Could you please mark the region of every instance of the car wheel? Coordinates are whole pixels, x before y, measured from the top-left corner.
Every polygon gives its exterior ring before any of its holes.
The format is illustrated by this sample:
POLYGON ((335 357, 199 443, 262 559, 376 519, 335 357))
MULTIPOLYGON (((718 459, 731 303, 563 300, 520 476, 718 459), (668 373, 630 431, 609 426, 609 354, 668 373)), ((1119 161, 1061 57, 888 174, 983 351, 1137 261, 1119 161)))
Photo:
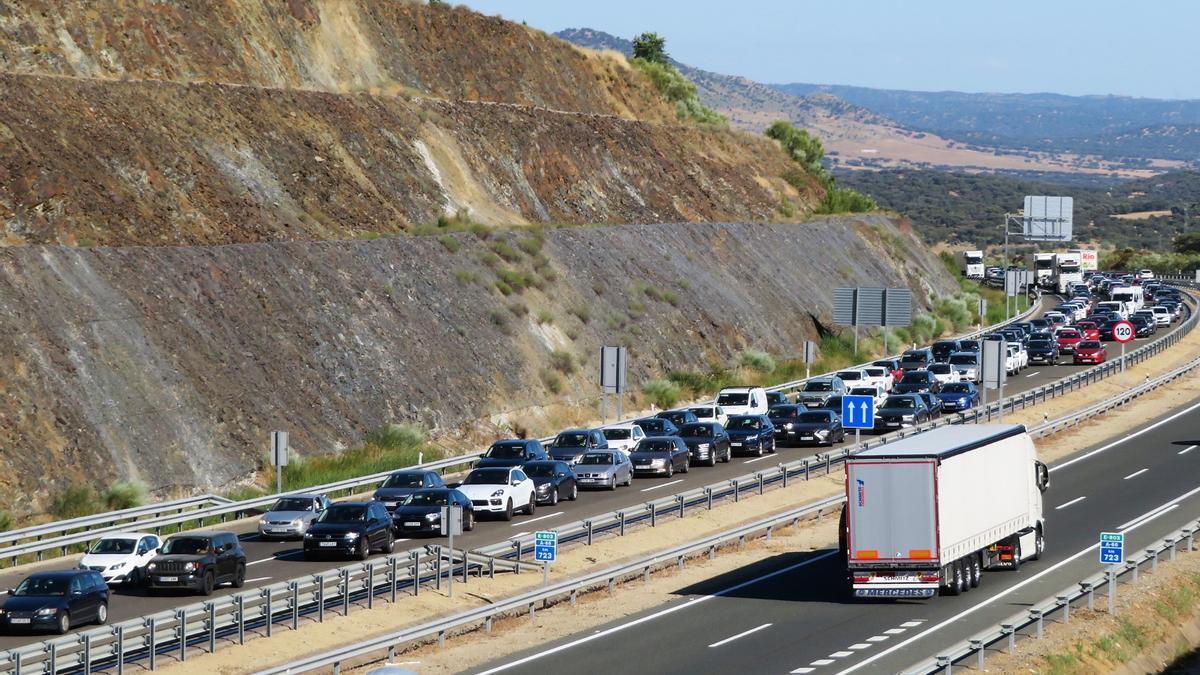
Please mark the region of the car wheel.
POLYGON ((685 457, 683 467, 681 472, 686 474, 690 472, 690 457, 685 457))
POLYGON ((717 453, 713 450, 713 454, 711 454, 709 459, 706 464, 710 467, 715 467, 718 461, 717 453))
POLYGON ((1021 549, 1019 535, 1014 535, 1011 537, 1012 543, 1012 550, 1013 560, 1011 569, 1015 572, 1019 571, 1021 564, 1021 549))
POLYGON ((631 467, 629 471, 627 478, 624 484, 627 488, 628 487, 632 486, 634 477, 634 473, 631 467))
POLYGON ((108 610, 107 603, 101 603, 97 610, 97 614, 95 622, 98 625, 103 625, 107 623, 108 617, 108 610))
POLYGON ((370 547, 367 536, 364 534, 360 538, 356 553, 356 557, 360 560, 366 560, 370 554, 370 547))
POLYGON ((672 461, 668 461, 665 476, 667 478, 671 478, 674 473, 674 465, 672 461))
POLYGON ((764 447, 762 443, 760 442, 757 447, 756 456, 761 457, 765 455, 764 447))
POLYGON ((59 634, 65 634, 71 629, 71 622, 68 611, 62 610, 59 615, 56 629, 59 634))
POLYGON ((475 524, 475 518, 473 510, 466 512, 463 519, 464 522, 463 527, 465 531, 473 531, 475 524))
POLYGON ((234 588, 241 588, 245 586, 246 568, 245 564, 239 564, 232 583, 234 588))
POLYGON ((214 574, 210 571, 205 574, 200 591, 201 595, 205 596, 209 596, 212 594, 215 583, 215 579, 214 574))
POLYGON ((385 555, 390 555, 394 549, 395 541, 393 533, 390 530, 387 535, 387 539, 385 544, 380 551, 385 555))
POLYGON ((550 505, 553 506, 557 505, 559 501, 559 491, 557 485, 553 490, 550 501, 550 505))
POLYGON ((776 445, 774 441, 775 440, 772 440, 768 452, 771 454, 775 454, 776 450, 776 445))
POLYGON ((525 514, 530 516, 534 515, 536 508, 536 494, 531 492, 529 496, 529 500, 527 505, 525 509, 525 514))
POLYGON ((608 489, 611 491, 615 491, 617 484, 617 477, 614 473, 609 484, 608 489))
POLYGON ((513 503, 511 498, 509 498, 506 504, 506 508, 503 514, 503 520, 507 521, 511 521, 514 514, 513 503))
POLYGON ((724 459, 724 463, 730 463, 732 459, 732 452, 731 448, 728 448, 725 455, 724 459))
POLYGON ((574 481, 571 487, 571 491, 568 499, 571 501, 576 501, 578 494, 578 489, 577 485, 574 481))

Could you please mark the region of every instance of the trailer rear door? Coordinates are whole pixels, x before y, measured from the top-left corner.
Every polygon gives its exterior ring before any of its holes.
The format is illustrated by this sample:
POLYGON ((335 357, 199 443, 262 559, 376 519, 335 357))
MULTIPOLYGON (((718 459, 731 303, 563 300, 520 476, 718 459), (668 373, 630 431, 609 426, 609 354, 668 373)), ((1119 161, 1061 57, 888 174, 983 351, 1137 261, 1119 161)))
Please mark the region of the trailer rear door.
POLYGON ((936 494, 936 460, 896 460, 852 460, 847 463, 848 492, 847 499, 849 519, 848 549, 849 563, 896 562, 932 562, 938 558, 936 494))

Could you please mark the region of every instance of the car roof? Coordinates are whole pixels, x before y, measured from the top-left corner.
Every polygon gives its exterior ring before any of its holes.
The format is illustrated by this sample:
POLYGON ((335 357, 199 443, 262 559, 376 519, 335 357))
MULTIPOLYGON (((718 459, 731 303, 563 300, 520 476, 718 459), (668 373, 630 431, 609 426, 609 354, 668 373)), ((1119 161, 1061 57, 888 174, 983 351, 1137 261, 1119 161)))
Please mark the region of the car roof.
MULTIPOLYGON (((281 498, 301 498, 318 499, 323 497, 323 495, 315 493, 295 493, 293 494, 282 494, 277 496, 281 498)), ((414 471, 413 473, 426 473, 424 472, 418 472, 414 471)))
POLYGON ((635 427, 641 428, 634 422, 630 422, 628 423, 624 423, 607 425, 601 428, 601 432, 605 429, 620 429, 631 430, 635 427))
POLYGON ((28 575, 27 579, 44 578, 68 578, 84 574, 89 574, 98 573, 88 569, 72 569, 68 570, 57 570, 40 572, 36 572, 28 575))
MULTIPOLYGON (((404 470, 399 470, 391 472, 388 476, 409 475, 419 475, 431 473, 431 470, 411 469, 406 469, 404 470)), ((306 495, 292 495, 295 496, 308 496, 306 495)))
POLYGON ((151 533, 139 532, 120 532, 118 533, 113 533, 102 536, 99 540, 135 539, 150 536, 159 536, 151 533))
POLYGON ((748 393, 752 390, 759 387, 741 386, 735 386, 733 387, 726 387, 721 389, 719 393, 748 393))

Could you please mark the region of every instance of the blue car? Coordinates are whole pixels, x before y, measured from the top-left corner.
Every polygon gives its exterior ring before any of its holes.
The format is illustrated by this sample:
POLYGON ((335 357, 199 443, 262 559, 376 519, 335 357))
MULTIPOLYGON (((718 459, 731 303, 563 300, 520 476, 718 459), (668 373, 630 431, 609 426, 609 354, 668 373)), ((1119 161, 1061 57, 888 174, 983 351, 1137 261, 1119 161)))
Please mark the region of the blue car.
POLYGON ((104 624, 108 617, 109 588, 100 573, 92 570, 72 570, 36 573, 28 577, 9 593, 0 612, 0 626, 6 633, 21 630, 47 630, 63 634, 75 626, 89 623, 104 624))
POLYGON ((957 382, 944 384, 942 388, 935 396, 943 402, 943 411, 954 412, 968 410, 979 404, 981 395, 973 382, 957 382))
POLYGON ((748 454, 762 456, 767 453, 774 453, 776 448, 775 443, 775 426, 767 415, 736 415, 729 417, 725 428, 730 438, 732 454, 748 454))

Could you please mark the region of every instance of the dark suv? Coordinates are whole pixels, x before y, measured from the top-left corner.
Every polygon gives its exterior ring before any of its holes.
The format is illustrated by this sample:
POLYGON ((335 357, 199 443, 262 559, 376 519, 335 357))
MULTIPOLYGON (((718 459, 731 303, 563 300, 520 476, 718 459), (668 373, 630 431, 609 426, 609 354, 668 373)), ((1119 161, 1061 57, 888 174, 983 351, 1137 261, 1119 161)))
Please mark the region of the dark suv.
POLYGON ((173 589, 188 589, 206 596, 211 594, 215 586, 222 583, 229 583, 237 589, 244 585, 246 566, 246 556, 235 534, 227 532, 217 533, 177 534, 167 539, 147 567, 148 574, 147 583, 148 592, 153 594, 160 590, 173 589))

